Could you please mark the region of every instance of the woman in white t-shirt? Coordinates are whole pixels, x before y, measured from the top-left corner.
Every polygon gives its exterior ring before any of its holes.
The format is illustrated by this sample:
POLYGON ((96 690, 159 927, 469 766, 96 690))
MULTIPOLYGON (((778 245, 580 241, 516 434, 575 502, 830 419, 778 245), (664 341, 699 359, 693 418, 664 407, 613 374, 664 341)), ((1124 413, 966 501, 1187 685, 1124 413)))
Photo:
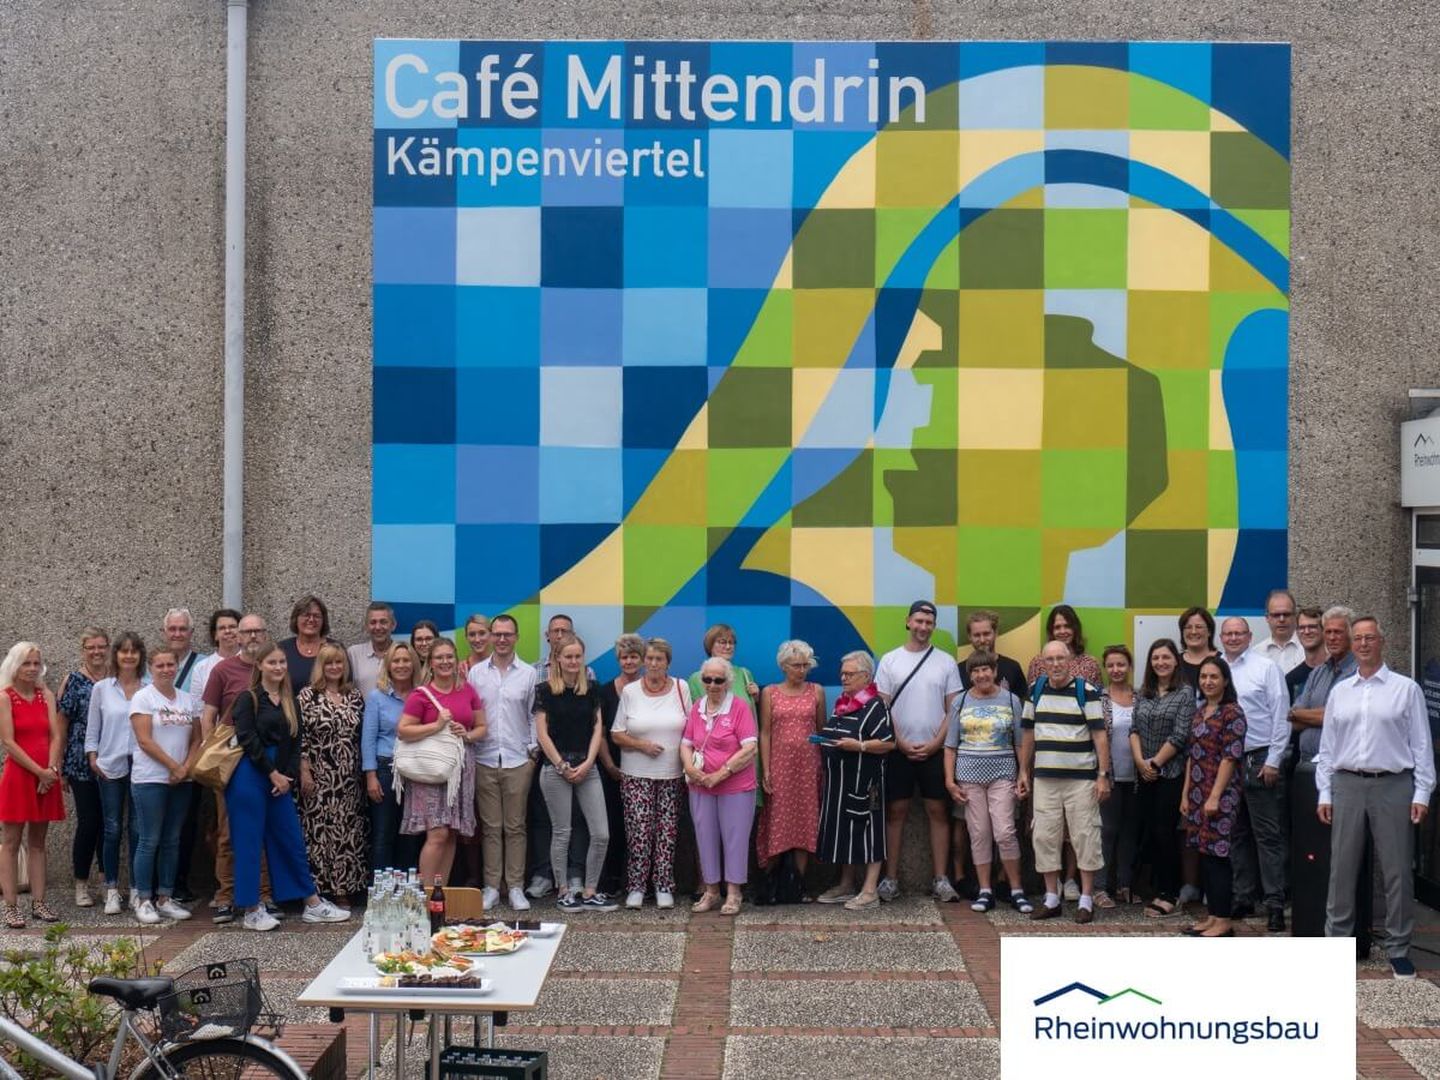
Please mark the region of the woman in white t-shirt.
POLYGON ((1102 824, 1102 848, 1105 864, 1095 902, 1098 907, 1107 908, 1136 901, 1132 889, 1133 873, 1138 854, 1141 822, 1137 800, 1137 763, 1130 739, 1135 703, 1132 654, 1124 644, 1107 646, 1101 659, 1108 679, 1101 698, 1112 755, 1112 789, 1110 797, 1100 804, 1102 824))
POLYGON ((674 903, 674 854, 684 787, 680 748, 691 700, 683 682, 668 675, 673 650, 666 640, 653 637, 646 642, 643 677, 623 688, 611 734, 620 750, 621 794, 628 852, 626 908, 640 908, 647 888, 653 880, 657 908, 671 908, 674 903))
POLYGON ((191 913, 172 899, 179 856, 179 837, 190 801, 190 770, 199 752, 201 700, 174 685, 178 661, 171 647, 158 647, 149 653, 151 684, 139 690, 132 699, 130 719, 135 739, 130 775, 130 787, 137 838, 132 875, 138 894, 135 916, 142 924, 158 924, 163 917, 175 920, 190 919, 191 913))

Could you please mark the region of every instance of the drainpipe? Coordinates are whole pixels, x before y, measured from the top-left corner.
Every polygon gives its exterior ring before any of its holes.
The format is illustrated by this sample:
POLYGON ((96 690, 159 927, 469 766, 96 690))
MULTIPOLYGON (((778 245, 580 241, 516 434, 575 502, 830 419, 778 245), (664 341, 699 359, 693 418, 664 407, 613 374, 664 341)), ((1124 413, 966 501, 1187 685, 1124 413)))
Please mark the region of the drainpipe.
POLYGON ((244 305, 245 297, 245 151, 248 0, 227 0, 225 254, 222 592, 223 606, 243 609, 244 507, 244 305))

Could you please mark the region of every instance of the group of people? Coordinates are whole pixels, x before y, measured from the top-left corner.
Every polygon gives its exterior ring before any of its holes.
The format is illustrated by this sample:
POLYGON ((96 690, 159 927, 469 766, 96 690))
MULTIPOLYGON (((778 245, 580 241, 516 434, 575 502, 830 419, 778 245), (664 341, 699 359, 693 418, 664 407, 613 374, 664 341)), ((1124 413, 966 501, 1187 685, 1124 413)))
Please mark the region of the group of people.
POLYGON ((1286 929, 1289 785, 1296 766, 1313 769, 1319 818, 1334 825, 1328 931, 1353 931, 1353 884, 1369 826, 1386 880, 1388 946, 1397 976, 1408 975, 1410 825, 1424 818, 1436 777, 1424 704, 1417 685, 1384 667, 1379 622, 1341 608, 1300 610, 1287 590, 1268 597, 1269 639, 1254 645, 1244 618, 1216 619, 1201 607, 1179 616, 1178 638, 1150 642, 1140 671, 1123 643, 1089 654, 1078 613, 1063 603, 1047 613, 1044 646, 1026 667, 996 651, 1001 619, 990 610, 970 613, 964 662, 933 645, 938 610, 924 599, 910 606, 904 643, 878 660, 859 650, 840 658, 835 702, 810 677, 818 661, 805 641, 782 642, 775 658, 784 679, 763 687, 737 660, 735 630, 716 624, 702 639, 706 659, 688 679, 671 675, 671 644, 626 633, 613 643, 619 674, 599 682, 568 615, 547 621, 546 658, 532 665, 516 656, 517 622, 510 614, 471 617, 463 629, 466 655, 432 623, 419 623, 402 642, 388 604, 369 605, 365 640, 346 649, 332 639, 326 604, 307 595, 290 612, 290 637, 274 642, 262 617, 222 608, 208 622, 214 653, 198 654, 188 611, 166 613, 162 644, 148 650, 138 634, 83 630, 79 665, 51 696, 37 645, 20 642, 0 665, 0 739, 8 758, 0 783, 0 877, 6 926, 25 925, 16 897, 16 852, 26 844, 34 918, 55 918, 45 899, 45 824, 63 817, 62 782, 73 795, 75 903, 89 906, 92 866, 103 874, 106 912, 119 913, 122 838, 130 855, 130 903, 141 923, 190 918, 190 866, 203 799, 191 776, 205 736, 229 722, 243 755, 214 805, 215 921, 273 930, 285 901, 302 900, 307 921, 343 921, 375 868, 417 865, 423 879, 480 885, 487 910, 504 900, 517 911, 555 890, 562 911, 675 904, 677 839, 688 818, 701 882, 692 910, 738 913, 752 862, 808 873, 811 857, 839 867, 834 884, 810 899, 862 911, 899 896, 900 837, 917 792, 927 820, 933 897, 989 912, 1001 899, 1035 920, 1059 917, 1068 899, 1080 924, 1117 905, 1144 902, 1146 915, 1163 920, 1203 897, 1208 913, 1183 932, 1206 937, 1234 935, 1234 921, 1264 908, 1271 932, 1286 929), (1028 838, 1044 895, 1033 903, 1024 889, 1021 842, 1028 838))

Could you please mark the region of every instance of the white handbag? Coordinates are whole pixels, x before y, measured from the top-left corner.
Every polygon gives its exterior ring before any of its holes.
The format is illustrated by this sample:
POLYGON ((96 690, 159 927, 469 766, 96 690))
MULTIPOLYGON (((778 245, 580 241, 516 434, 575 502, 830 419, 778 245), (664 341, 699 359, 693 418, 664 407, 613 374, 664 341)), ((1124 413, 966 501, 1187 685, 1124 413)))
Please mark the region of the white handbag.
MULTIPOLYGON (((403 786, 405 781, 446 786, 446 806, 452 805, 458 795, 466 750, 464 742, 446 726, 421 740, 409 741, 397 739, 393 755, 394 791, 397 803, 403 800, 403 786)), ((444 707, 426 686, 420 689, 439 710, 444 707)))

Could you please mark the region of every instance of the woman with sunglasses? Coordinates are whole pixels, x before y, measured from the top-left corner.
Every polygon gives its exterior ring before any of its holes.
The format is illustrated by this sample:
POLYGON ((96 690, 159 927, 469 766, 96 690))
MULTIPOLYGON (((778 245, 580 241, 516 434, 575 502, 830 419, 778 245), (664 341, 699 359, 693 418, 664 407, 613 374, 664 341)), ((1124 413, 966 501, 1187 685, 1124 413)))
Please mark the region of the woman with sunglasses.
POLYGON ((737 915, 742 904, 741 891, 748 874, 749 839, 755 813, 756 770, 753 763, 758 749, 758 733, 754 716, 746 702, 731 690, 736 671, 724 657, 712 656, 703 663, 699 675, 705 694, 691 706, 681 743, 681 761, 689 786, 689 803, 704 884, 704 894, 692 906, 692 911, 703 914, 719 906, 721 915, 737 915), (720 903, 720 883, 726 883, 726 899, 720 903))

